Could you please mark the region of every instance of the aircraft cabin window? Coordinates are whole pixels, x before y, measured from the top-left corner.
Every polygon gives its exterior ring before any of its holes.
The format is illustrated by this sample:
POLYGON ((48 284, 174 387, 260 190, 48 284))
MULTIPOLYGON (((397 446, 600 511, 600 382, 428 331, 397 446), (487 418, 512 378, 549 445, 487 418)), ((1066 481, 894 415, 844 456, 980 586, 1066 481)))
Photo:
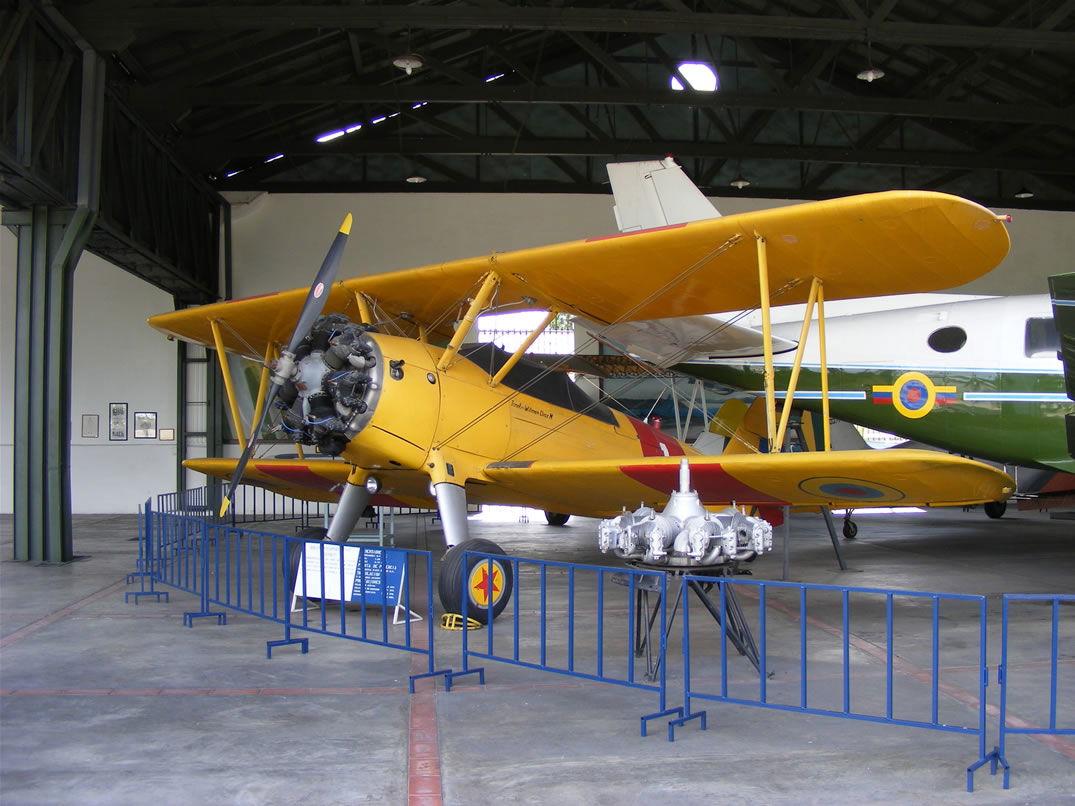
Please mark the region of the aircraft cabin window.
POLYGON ((952 353, 958 351, 967 343, 967 333, 963 328, 956 326, 949 326, 937 330, 930 334, 927 341, 930 347, 935 351, 943 353, 952 353))
POLYGON ((1053 317, 1027 318, 1025 332, 1025 356, 1034 357, 1040 355, 1057 353, 1060 349, 1060 339, 1053 317))

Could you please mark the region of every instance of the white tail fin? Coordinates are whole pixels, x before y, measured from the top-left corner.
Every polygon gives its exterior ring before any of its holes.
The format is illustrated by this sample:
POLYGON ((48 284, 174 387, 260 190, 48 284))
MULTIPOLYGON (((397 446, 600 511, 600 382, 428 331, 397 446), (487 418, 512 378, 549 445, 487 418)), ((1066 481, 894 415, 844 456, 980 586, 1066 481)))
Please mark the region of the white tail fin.
POLYGON ((660 160, 608 164, 607 168, 614 196, 614 211, 620 232, 627 232, 720 217, 719 213, 702 193, 683 172, 671 157, 660 160))

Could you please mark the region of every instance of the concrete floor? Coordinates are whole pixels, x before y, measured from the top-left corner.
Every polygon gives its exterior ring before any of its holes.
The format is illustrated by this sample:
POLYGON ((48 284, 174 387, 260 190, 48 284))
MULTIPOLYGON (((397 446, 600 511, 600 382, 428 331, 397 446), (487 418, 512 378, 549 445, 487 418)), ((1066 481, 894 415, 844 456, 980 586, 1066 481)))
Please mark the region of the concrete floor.
MULTIPOLYGON (((494 804, 506 799, 521 803, 594 804, 710 803, 716 796, 763 804, 960 803, 1075 803, 1075 742, 1014 736, 1008 744, 1012 789, 980 770, 973 795, 964 791, 966 765, 978 756, 975 737, 708 702, 709 731, 685 726, 670 744, 660 723, 640 739, 637 717, 657 707, 652 693, 489 662, 484 687, 464 678, 449 694, 425 682, 414 696, 407 692, 408 676, 422 669, 421 659, 400 651, 312 635, 309 655, 285 647, 266 660, 263 642, 280 637, 280 626, 233 613, 224 627, 203 619, 192 630, 181 626, 181 613, 197 608, 194 597, 174 591, 168 603, 124 604, 125 574, 134 569, 136 524, 133 516, 75 517, 75 549, 86 558, 59 568, 0 562, 0 801, 6 806, 29 804, 353 804, 494 804)), ((839 571, 820 518, 801 514, 792 519, 791 579, 817 583, 989 595, 990 619, 999 612, 999 593, 1075 593, 1075 522, 1015 511, 999 522, 956 510, 914 515, 861 516, 858 541, 840 541, 850 571, 839 571)), ((527 524, 472 522, 472 535, 494 539, 513 555, 614 566, 596 550, 595 521, 576 519, 564 530, 533 521, 527 524)), ((977 635, 956 611, 946 613, 942 715, 963 723, 974 714, 958 694, 977 691, 974 669, 967 666, 977 635)), ((855 693, 863 702, 882 698, 877 665, 860 650, 884 643, 883 609, 855 608, 853 663, 875 681, 855 693)), ((1070 609, 1062 609, 1060 724, 1075 725, 1075 628, 1070 609)), ((922 620, 899 617, 903 670, 920 668, 929 638, 922 620)), ((440 533, 428 520, 399 520, 398 544, 439 551, 440 533)), ((773 643, 771 690, 775 698, 798 690, 798 670, 773 643)), ((459 633, 436 632, 438 664, 460 668, 459 633)), ((1048 620, 1023 618, 1017 631, 1023 647, 1048 639, 1048 620)), ((669 656, 669 704, 679 704, 678 626, 669 656)), ((754 565, 755 578, 779 579, 782 566, 779 550, 754 565)), ((1017 715, 1038 725, 1043 716, 1029 700, 1012 704, 1017 715)), ((825 664, 810 667, 811 684, 839 686, 825 664)), ((11 519, 0 519, 0 555, 11 557, 11 519)), ((1047 671, 1028 661, 1021 670, 1036 689, 1047 671)), ((991 665, 999 654, 999 617, 989 636, 991 665)), ((839 625, 839 613, 820 605, 813 617, 839 625)), ((898 689, 914 690, 914 673, 900 674, 898 689)), ((757 676, 737 672, 743 685, 757 688, 757 676)), ((692 609, 692 628, 705 632, 698 609, 692 609)), ((988 747, 996 740, 993 714, 988 747)))

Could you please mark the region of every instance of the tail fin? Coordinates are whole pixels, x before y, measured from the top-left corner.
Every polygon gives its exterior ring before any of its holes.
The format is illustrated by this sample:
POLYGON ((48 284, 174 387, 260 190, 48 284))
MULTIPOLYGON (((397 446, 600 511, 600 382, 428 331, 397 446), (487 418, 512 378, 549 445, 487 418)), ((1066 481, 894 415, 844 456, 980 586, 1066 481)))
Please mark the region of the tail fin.
POLYGON ((729 399, 724 403, 710 422, 707 430, 700 434, 693 444, 694 448, 705 454, 712 455, 718 455, 724 452, 725 446, 730 438, 734 436, 748 410, 748 406, 744 401, 737 399, 729 399))
MULTIPOLYGON (((1060 342, 1059 356, 1063 364, 1067 394, 1070 399, 1075 400, 1075 272, 1070 274, 1049 276, 1049 284, 1054 314, 1054 319, 1060 342)), ((1067 413, 1065 419, 1069 454, 1075 459, 1075 414, 1067 413)))
POLYGON ((607 168, 614 196, 614 211, 620 232, 627 232, 720 217, 719 213, 670 156, 662 160, 658 160, 608 164, 607 168))

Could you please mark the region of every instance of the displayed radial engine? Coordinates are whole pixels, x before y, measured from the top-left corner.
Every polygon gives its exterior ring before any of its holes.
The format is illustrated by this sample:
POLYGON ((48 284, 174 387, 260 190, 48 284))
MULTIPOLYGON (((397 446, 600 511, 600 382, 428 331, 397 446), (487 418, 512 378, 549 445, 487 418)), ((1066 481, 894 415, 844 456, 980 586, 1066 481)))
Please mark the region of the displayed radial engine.
POLYGON ((317 446, 321 453, 334 456, 339 455, 370 418, 378 398, 382 379, 381 355, 377 343, 367 335, 372 327, 354 323, 339 313, 319 318, 295 352, 293 370, 281 386, 275 405, 284 410, 281 427, 297 443, 317 446))
POLYGON ((772 526, 764 519, 745 515, 733 506, 719 512, 709 512, 701 505, 698 493, 690 489, 690 472, 688 460, 682 459, 680 466, 680 490, 673 493, 662 513, 646 506, 602 521, 599 527, 599 548, 604 553, 613 552, 621 558, 635 560, 647 565, 677 567, 717 566, 735 562, 747 562, 772 549, 772 526))

